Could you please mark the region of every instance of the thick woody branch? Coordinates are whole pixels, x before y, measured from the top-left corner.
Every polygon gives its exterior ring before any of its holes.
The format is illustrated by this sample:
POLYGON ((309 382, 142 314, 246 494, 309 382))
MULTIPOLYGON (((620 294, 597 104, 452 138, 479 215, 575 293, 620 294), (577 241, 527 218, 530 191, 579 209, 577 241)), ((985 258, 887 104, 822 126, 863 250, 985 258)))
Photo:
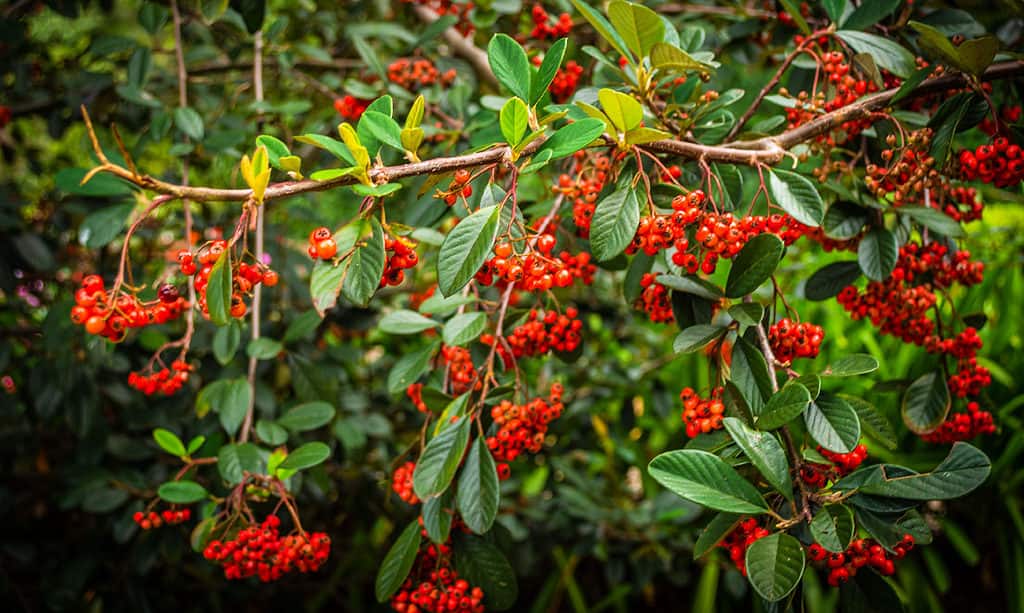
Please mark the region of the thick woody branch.
MULTIPOLYGON (((834 130, 846 122, 863 119, 888 106, 899 89, 895 88, 867 96, 848 106, 823 115, 803 125, 778 135, 747 141, 735 141, 717 147, 677 140, 662 140, 642 145, 645 150, 689 159, 749 165, 778 164, 791 148, 834 130)), ((508 146, 499 146, 480 152, 370 169, 369 178, 377 184, 395 181, 416 176, 438 174, 503 162, 510 159, 511 152, 508 146)), ((147 175, 137 175, 125 168, 108 162, 94 139, 94 146, 103 164, 95 170, 108 172, 148 190, 196 201, 245 201, 252 193, 247 189, 225 189, 186 186, 166 182, 147 175)), ((264 200, 274 200, 353 184, 357 180, 349 175, 325 181, 306 180, 277 183, 267 187, 264 200)), ((918 86, 909 98, 966 87, 969 83, 963 75, 948 75, 927 80, 918 86)), ((1024 76, 1024 60, 995 63, 982 75, 981 80, 988 81, 1024 76)), ((542 141, 536 140, 521 155, 528 155, 536 151, 542 141)), ((92 126, 83 106, 82 111, 91 134, 92 126)))

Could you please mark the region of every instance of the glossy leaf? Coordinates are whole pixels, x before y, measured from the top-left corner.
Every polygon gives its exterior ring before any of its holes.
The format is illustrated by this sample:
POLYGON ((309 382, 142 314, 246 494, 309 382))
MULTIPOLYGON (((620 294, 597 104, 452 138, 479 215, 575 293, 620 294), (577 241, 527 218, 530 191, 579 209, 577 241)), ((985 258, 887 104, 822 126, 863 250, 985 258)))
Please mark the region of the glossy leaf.
POLYGON ((756 236, 746 243, 740 252, 733 260, 725 286, 725 295, 730 298, 738 298, 752 292, 771 277, 780 262, 784 248, 784 242, 773 234, 765 233, 756 236))
POLYGON ((845 551, 856 533, 856 526, 852 511, 847 507, 841 504, 823 506, 810 523, 810 531, 816 542, 830 552, 840 553, 845 551))
POLYGON ((449 233, 441 247, 438 257, 438 287, 443 296, 452 296, 466 285, 490 256, 498 229, 498 219, 501 211, 497 205, 480 209, 464 219, 449 233))
POLYGON ((908 387, 903 398, 901 411, 903 420, 909 430, 918 434, 928 433, 936 429, 945 419, 950 409, 951 403, 949 391, 944 377, 939 372, 932 372, 921 376, 908 387))
POLYGON ((759 514, 767 511, 767 505, 756 488, 743 478, 732 468, 716 455, 701 450, 676 450, 660 454, 649 463, 648 471, 653 478, 666 488, 683 498, 712 509, 733 513, 759 514))
POLYGON ((824 219, 825 207, 820 195, 816 186, 803 176, 793 172, 779 169, 772 169, 768 175, 767 186, 772 202, 798 221, 812 227, 818 227, 824 219))
POLYGON ((298 405, 288 410, 276 420, 279 425, 296 432, 309 431, 325 425, 334 418, 335 410, 329 403, 321 401, 315 401, 298 405))
POLYGON ((278 469, 297 471, 307 469, 319 465, 328 459, 331 454, 330 448, 326 444, 317 441, 305 444, 290 452, 284 460, 279 464, 278 469))
POLYGON ((457 501, 459 512, 466 525, 477 534, 486 533, 491 527, 497 514, 500 501, 499 481, 495 463, 483 437, 478 437, 471 447, 467 455, 459 477, 457 491, 457 501))
POLYGON ((755 430, 747 426, 739 419, 732 417, 727 417, 723 421, 725 427, 736 444, 742 449, 744 454, 772 486, 789 500, 793 499, 792 481, 789 472, 789 466, 785 451, 773 434, 755 430))
POLYGON ((416 495, 423 500, 439 495, 448 488, 461 461, 469 439, 471 420, 463 416, 454 424, 449 425, 427 443, 416 465, 413 476, 413 484, 416 495))
POLYGON ((493 36, 488 44, 487 53, 490 66, 497 80, 516 96, 524 100, 530 99, 530 90, 531 68, 525 51, 514 39, 505 34, 500 33, 493 36))
POLYGON ((779 532, 755 541, 747 548, 745 560, 748 580, 761 597, 770 602, 776 602, 781 600, 794 590, 803 574, 806 560, 803 547, 797 539, 785 533, 779 532))
POLYGON ((636 191, 626 184, 602 199, 596 206, 591 224, 591 248, 596 259, 600 261, 606 261, 622 253, 632 240, 639 224, 640 212, 636 191))
POLYGON ((945 500, 962 497, 972 491, 985 481, 991 471, 991 463, 985 454, 968 443, 958 442, 953 445, 948 456, 931 472, 885 478, 880 481, 863 485, 858 489, 861 493, 914 500, 945 500))
POLYGON ((772 430, 782 426, 804 413, 811 401, 811 396, 806 387, 796 382, 790 382, 771 397, 755 420, 756 427, 761 430, 772 430))
POLYGON ((861 432, 860 422, 856 413, 851 406, 839 397, 822 391, 817 398, 810 404, 804 414, 804 419, 808 432, 814 440, 824 448, 837 453, 849 453, 855 448, 859 441, 861 432))
POLYGON ((412 521, 407 526, 389 550, 382 563, 377 575, 375 583, 375 594, 378 602, 384 603, 399 589, 411 570, 417 556, 421 541, 421 528, 418 521, 412 521))

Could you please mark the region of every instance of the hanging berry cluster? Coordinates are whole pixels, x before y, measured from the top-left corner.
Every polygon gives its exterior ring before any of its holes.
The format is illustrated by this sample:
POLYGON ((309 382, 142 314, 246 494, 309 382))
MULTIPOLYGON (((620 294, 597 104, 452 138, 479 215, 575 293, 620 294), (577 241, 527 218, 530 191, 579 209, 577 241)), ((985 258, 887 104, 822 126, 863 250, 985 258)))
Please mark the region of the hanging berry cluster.
POLYGON ((334 108, 340 114, 343 119, 352 122, 358 121, 363 113, 372 101, 358 98, 351 95, 345 95, 345 97, 334 99, 334 108))
POLYGON ((962 177, 966 180, 979 180, 985 183, 990 183, 1000 188, 1010 188, 1020 183, 1024 178, 1024 154, 1020 145, 1011 143, 1006 137, 1001 136, 994 139, 991 144, 980 145, 974 151, 968 150, 961 151, 958 157, 962 177))
POLYGON ((415 462, 407 461, 396 468, 392 476, 392 489, 403 501, 414 505, 420 502, 413 489, 413 475, 416 466, 415 462))
POLYGON ((242 579, 255 576, 264 582, 274 581, 293 571, 305 573, 317 571, 329 557, 330 539, 325 533, 302 533, 281 537, 279 533, 280 519, 275 515, 268 515, 260 525, 252 524, 243 528, 230 540, 212 540, 205 548, 203 554, 206 559, 221 565, 226 579, 242 579))
POLYGON ((406 395, 417 409, 420 413, 429 413, 430 411, 423 399, 422 392, 424 386, 423 383, 413 383, 406 387, 406 395))
POLYGON ((687 387, 680 392, 680 399, 683 404, 682 420, 685 425, 686 434, 690 438, 694 438, 703 433, 707 433, 722 428, 725 408, 720 398, 723 391, 721 387, 715 388, 708 398, 702 398, 693 388, 687 387))
POLYGON ((472 586, 465 580, 460 578, 456 570, 451 567, 451 547, 447 544, 431 544, 419 553, 409 576, 390 601, 391 608, 399 613, 446 613, 482 613, 485 609, 483 603, 484 593, 481 588, 472 586))
POLYGON ((844 476, 852 472, 862 464, 867 459, 867 449, 865 445, 859 443, 851 452, 847 453, 832 452, 819 445, 817 449, 818 453, 833 464, 830 465, 812 462, 805 463, 801 466, 800 473, 801 480, 812 487, 823 488, 829 480, 844 476))
POLYGON ((755 518, 747 518, 739 523, 719 544, 727 553, 739 572, 746 577, 745 559, 747 549, 756 541, 770 535, 770 531, 759 525, 755 518))
POLYGON ((611 161, 607 155, 581 150, 573 155, 572 173, 560 175, 552 191, 563 194, 573 202, 573 217, 578 235, 584 238, 589 237, 590 227, 598 196, 603 189, 610 175, 611 161))
POLYGON ((332 232, 326 227, 318 227, 310 233, 307 248, 307 254, 313 259, 330 260, 337 254, 337 244, 333 237, 332 232))
MULTIPOLYGON (((195 254, 187 250, 179 251, 177 258, 182 274, 193 276, 198 305, 204 317, 209 317, 206 293, 210 275, 215 264, 229 249, 228 242, 224 240, 216 240, 203 247, 195 254)), ((278 274, 262 263, 255 262, 251 264, 233 259, 228 260, 232 266, 232 289, 230 307, 230 315, 236 319, 244 316, 247 310, 244 298, 252 295, 253 289, 256 285, 261 283, 269 287, 276 285, 279 279, 278 274)))
POLYGON ((515 404, 508 400, 503 400, 491 409, 491 416, 498 429, 496 434, 487 438, 486 443, 496 461, 498 474, 501 480, 507 479, 511 473, 508 463, 513 461, 524 452, 537 453, 541 450, 549 424, 560 416, 564 408, 562 402, 563 386, 556 382, 551 387, 548 398, 537 397, 523 405, 515 404))
POLYGON ((566 251, 561 252, 557 258, 550 256, 557 241, 552 234, 540 234, 537 239, 535 248, 523 253, 514 252, 511 242, 500 242, 493 248, 494 256, 487 260, 475 276, 476 281, 483 285, 496 285, 500 287, 513 283, 524 290, 531 292, 543 292, 555 287, 564 288, 571 286, 575 279, 579 279, 586 285, 591 284, 597 267, 590 262, 590 255, 587 251, 574 255, 566 251))
POLYGON ((159 513, 152 511, 146 512, 138 511, 133 514, 133 521, 143 530, 148 530, 158 528, 167 525, 175 525, 188 521, 191 517, 191 511, 188 507, 181 509, 166 509, 159 513))
POLYGON ((71 310, 70 317, 73 323, 83 326, 87 333, 104 337, 113 342, 119 342, 125 338, 128 328, 139 328, 155 324, 162 324, 180 317, 188 306, 187 301, 179 295, 177 288, 171 285, 163 285, 158 289, 156 301, 143 302, 134 294, 125 293, 120 290, 113 296, 105 290, 103 279, 97 275, 88 275, 83 279, 80 287, 75 294, 75 305, 71 310))
POLYGON ((465 169, 459 169, 453 174, 453 178, 447 190, 437 192, 435 196, 444 200, 448 206, 452 206, 457 202, 460 195, 464 198, 468 198, 473 194, 473 189, 469 182, 472 177, 469 171, 465 169))
POLYGON ((534 4, 531 11, 531 17, 534 27, 530 34, 530 38, 537 40, 556 39, 567 36, 571 32, 572 24, 572 19, 570 15, 564 12, 560 14, 553 24, 549 24, 549 15, 541 4, 534 4))
POLYGON ((794 322, 787 318, 782 318, 769 328, 768 336, 771 349, 776 360, 783 365, 788 365, 796 358, 813 358, 817 357, 824 334, 823 328, 808 322, 794 322))
POLYGON ((515 327, 512 332, 504 337, 512 352, 511 357, 503 344, 490 334, 485 334, 480 337, 481 342, 487 345, 498 343, 497 348, 507 367, 511 367, 514 359, 544 355, 553 350, 562 353, 571 353, 579 347, 582 341, 581 331, 584 323, 578 319, 578 310, 574 307, 567 307, 563 315, 552 309, 542 313, 535 309, 531 310, 527 317, 527 321, 515 327))
POLYGON ((169 369, 165 367, 157 371, 146 374, 135 372, 129 373, 128 383, 131 387, 147 395, 152 395, 158 393, 168 396, 175 394, 188 381, 190 373, 193 369, 188 363, 182 360, 175 360, 169 369))
POLYGON ((386 264, 382 276, 380 287, 400 285, 405 279, 404 270, 413 268, 418 263, 418 256, 415 250, 417 243, 411 239, 399 236, 385 236, 384 246, 386 254, 386 264))
POLYGON ((391 63, 387 68, 387 74, 389 81, 401 87, 414 92, 438 82, 443 87, 449 87, 456 77, 456 70, 452 68, 441 74, 431 60, 420 58, 413 59, 401 58, 391 63))
POLYGON ((585 69, 574 60, 569 60, 564 66, 557 69, 554 77, 548 88, 553 102, 559 104, 567 102, 575 92, 578 86, 579 81, 585 69))
POLYGON ((471 390, 478 390, 482 386, 469 349, 463 347, 442 345, 440 354, 448 370, 450 385, 450 391, 457 396, 471 390))
POLYGON ((967 403, 967 411, 953 414, 934 431, 921 436, 926 442, 940 444, 948 444, 972 439, 982 434, 994 434, 996 430, 992 414, 988 411, 981 411, 979 403, 972 401, 967 403))
POLYGON ((830 553, 815 542, 808 547, 808 557, 812 563, 822 564, 828 571, 827 581, 830 586, 836 587, 845 583, 856 574, 859 569, 869 566, 881 575, 890 576, 895 573, 894 560, 902 559, 914 547, 914 537, 906 533, 901 541, 894 545, 892 553, 887 551, 873 539, 855 539, 843 553, 830 553))
POLYGON ((668 288, 657 282, 657 276, 661 273, 643 273, 640 284, 642 290, 640 295, 634 303, 634 307, 647 313, 651 321, 657 323, 671 323, 674 319, 668 288))

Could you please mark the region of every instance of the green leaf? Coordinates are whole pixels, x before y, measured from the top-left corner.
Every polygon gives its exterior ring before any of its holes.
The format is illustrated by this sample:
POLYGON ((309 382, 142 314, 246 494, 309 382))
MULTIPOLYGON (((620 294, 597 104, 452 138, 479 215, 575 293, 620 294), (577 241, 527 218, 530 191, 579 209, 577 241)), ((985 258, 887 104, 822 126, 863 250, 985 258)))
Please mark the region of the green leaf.
POLYGON ((894 104, 905 98, 916 90, 918 86, 926 80, 936 70, 936 65, 932 64, 917 70, 908 78, 903 82, 890 102, 894 104))
POLYGON ((499 481, 494 460, 482 436, 478 437, 467 454, 458 482, 457 493, 457 501, 459 512, 468 527, 479 535, 490 530, 498 511, 500 499, 499 481))
POLYGON ((359 128, 363 128, 365 123, 365 129, 376 139, 400 151, 404 150, 401 140, 401 128, 397 122, 389 116, 377 111, 367 110, 361 115, 359 122, 359 128))
POLYGON ((217 412, 221 425, 229 436, 234 436, 243 421, 251 401, 252 389, 244 377, 225 381, 219 398, 215 399, 213 407, 217 412))
POLYGON ((381 331, 390 334, 402 335, 409 334, 416 334, 426 330, 438 327, 440 323, 411 310, 401 309, 389 313, 380 320, 378 327, 381 331))
POLYGON ((649 128, 640 126, 629 130, 625 135, 625 143, 628 145, 641 145, 666 139, 672 138, 672 134, 668 132, 656 129, 649 128))
POLYGON ((233 486, 240 483, 245 479, 245 472, 259 473, 262 469, 260 454, 258 448, 249 442, 244 444, 233 444, 223 445, 218 451, 218 471, 223 479, 233 486))
POLYGON ((506 141, 510 146, 515 147, 519 144, 526 132, 528 127, 528 121, 529 111, 527 105, 523 100, 513 97, 508 100, 501 109, 499 117, 499 122, 501 131, 506 141))
POLYGON ((424 527, 430 540, 435 543, 442 544, 448 541, 453 518, 454 510, 452 506, 452 493, 450 489, 442 495, 423 501, 421 514, 423 519, 424 527))
POLYGON ((861 241, 858 248, 858 262, 861 269, 868 278, 875 281, 881 281, 889 277, 894 269, 898 256, 899 247, 895 235, 884 227, 875 227, 861 241))
POLYGON ((357 305, 363 306, 367 305, 379 286, 385 266, 385 255, 383 230, 376 218, 371 218, 370 222, 371 230, 371 236, 367 238, 365 244, 357 248, 351 257, 349 265, 345 275, 342 291, 347 298, 357 305))
POLYGON ((642 107, 638 101, 630 95, 606 88, 598 90, 598 98, 602 106, 602 110, 619 132, 624 133, 640 125, 643 119, 642 107))
POLYGON ((335 417, 335 408, 324 401, 315 401, 298 405, 285 412, 277 421, 279 425, 296 432, 312 430, 325 425, 335 417))
POLYGON ((215 359, 223 366, 228 364, 233 358, 240 344, 241 338, 241 329, 236 321, 232 321, 228 325, 218 328, 215 333, 212 342, 212 348, 215 359))
POLYGON ((623 252, 633 239, 639 224, 640 215, 639 204, 635 190, 627 183, 598 202, 591 223, 591 249, 596 259, 600 261, 609 260, 623 252))
POLYGON ((101 209, 91 213, 84 218, 78 230, 78 243, 89 249, 98 249, 109 244, 121 233, 134 207, 129 204, 120 204, 101 209))
POLYGON ((779 532, 755 541, 747 549, 745 561, 748 580, 761 597, 770 602, 780 601, 795 589, 803 574, 805 566, 805 556, 803 547, 797 539, 787 534, 779 532))
POLYGON ((916 379, 907 389, 902 401, 901 411, 903 420, 908 429, 917 434, 924 434, 933 431, 940 426, 945 419, 950 409, 951 401, 946 379, 938 372, 930 372, 916 379))
POLYGON ((625 41, 602 14, 595 10, 582 0, 571 0, 572 4, 582 16, 586 19, 599 35, 603 38, 622 56, 632 61, 631 55, 627 52, 627 45, 625 41))
POLYGON ((764 309, 762 305, 755 303, 739 303, 731 306, 728 310, 729 315, 736 321, 745 326, 754 326, 759 324, 764 316, 764 309))
POLYGON ((955 134, 976 125, 985 115, 988 111, 984 98, 972 92, 962 92, 946 99, 932 115, 927 126, 935 129, 930 150, 931 155, 935 158, 937 165, 941 166, 949 156, 953 147, 955 134))
POLYGON ((824 219, 825 207, 817 188, 806 178, 793 172, 779 169, 772 169, 769 173, 767 186, 773 203, 780 207, 796 220, 811 227, 818 227, 824 219))
POLYGON ((404 390, 409 385, 415 382, 429 367, 431 358, 438 347, 436 341, 418 350, 406 353, 395 363, 388 375, 387 386, 389 393, 394 394, 404 390))
POLYGON ((67 194, 103 198, 118 198, 132 195, 135 189, 133 185, 106 173, 100 173, 93 176, 86 184, 80 183, 86 176, 87 170, 80 168, 63 168, 57 172, 53 179, 56 186, 59 190, 67 194))
POLYGON ((414 520, 408 524, 399 537, 389 550, 378 572, 375 583, 375 594, 378 602, 384 603, 399 589, 411 570, 419 551, 421 540, 421 528, 418 521, 414 520))
POLYGON ((836 360, 822 375, 844 377, 870 373, 878 369, 879 365, 877 360, 872 356, 865 354, 847 354, 836 360))
POLYGON ((842 240, 854 238, 860 234, 868 220, 868 209, 849 203, 838 201, 828 207, 822 226, 828 237, 842 240))
POLYGON ((763 283, 770 278, 781 260, 785 246, 782 240, 773 234, 765 233, 756 236, 746 243, 738 255, 733 259, 725 287, 725 295, 730 298, 738 298, 751 293, 763 283))
POLYGON ((861 432, 860 422, 854 409, 840 397, 822 391, 818 397, 809 406, 804 415, 805 424, 809 433, 814 440, 824 448, 837 453, 849 453, 855 448, 859 441, 861 432))
POLYGON ((858 53, 866 53, 872 56, 877 66, 886 70, 901 78, 907 78, 915 71, 916 67, 914 56, 911 52, 894 41, 872 34, 849 30, 840 30, 835 34, 838 36, 858 53))
POLYGON ((328 459, 331 454, 330 448, 321 441, 307 443, 292 451, 288 455, 278 466, 278 470, 285 470, 298 471, 310 468, 319 465, 328 459))
POLYGON ((651 63, 654 68, 664 70, 671 69, 672 72, 677 74, 693 70, 707 73, 711 66, 697 60, 678 47, 664 42, 660 42, 653 45, 650 52, 651 63))
POLYGON ((324 135, 316 134, 305 134, 295 137, 295 140, 302 143, 309 144, 327 151, 350 166, 357 166, 355 159, 351 152, 345 144, 338 140, 324 135))
POLYGON ((204 136, 204 129, 203 120, 197 111, 189 107, 177 107, 174 111, 174 122, 176 127, 183 133, 190 138, 196 141, 202 141, 204 136))
POLYGON ((733 531, 743 517, 739 514, 720 512, 715 515, 700 534, 694 546, 693 557, 695 560, 706 554, 718 545, 729 534, 733 531))
POLYGON ((165 501, 174 504, 191 504, 207 498, 209 494, 203 486, 193 481, 187 480, 173 481, 166 482, 160 485, 157 492, 159 497, 165 501))
POLYGON ((751 429, 740 420, 733 417, 726 417, 723 421, 726 429, 732 438, 751 462, 760 472, 768 482, 788 500, 793 500, 792 481, 789 472, 789 467, 785 452, 778 440, 772 434, 751 429))
POLYGON ((755 425, 760 430, 772 430, 783 426, 804 412, 811 402, 811 394, 805 386, 796 382, 789 382, 778 392, 771 396, 761 412, 755 419, 755 425))
POLYGON ((462 417, 455 423, 448 426, 428 442, 421 455, 413 474, 413 485, 415 493, 422 501, 443 493, 449 486, 461 461, 468 443, 471 421, 468 417, 462 417))
POLYGON ((567 46, 567 39, 563 38, 554 42, 545 53, 543 60, 536 72, 532 73, 530 85, 530 96, 528 100, 530 105, 536 105, 543 97, 554 78, 564 58, 567 46))
POLYGON ((871 0, 873 1, 863 3, 851 13, 849 17, 841 23, 841 27, 850 30, 864 30, 876 24, 889 15, 901 4, 902 0, 871 0))
POLYGON ((657 13, 648 8, 641 5, 621 0, 615 0, 607 6, 608 17, 613 27, 620 35, 630 50, 639 58, 647 57, 653 45, 664 40, 665 28, 664 23, 657 13))
POLYGON ((831 263, 815 271, 808 279, 804 288, 805 297, 809 300, 820 301, 834 297, 844 288, 856 281, 861 275, 861 267, 857 262, 849 261, 840 261, 831 263))
POLYGON ((830 552, 839 553, 844 552, 856 533, 856 526, 852 511, 847 507, 841 504, 826 505, 818 512, 810 523, 810 531, 816 542, 830 552))
POLYGON ((452 296, 466 285, 490 256, 498 229, 498 221, 501 209, 496 205, 482 208, 460 221, 447 236, 439 251, 437 268, 438 288, 443 296, 452 296))
POLYGON ((683 498, 712 509, 733 513, 758 514, 766 512, 768 507, 756 488, 744 479, 718 456, 704 451, 684 449, 666 452, 655 457, 649 464, 648 471, 653 478, 669 490, 683 498))
POLYGON ((266 149, 269 162, 273 167, 279 170, 288 170, 281 166, 280 158, 285 158, 292 155, 286 144, 273 136, 263 134, 257 137, 256 140, 257 146, 262 146, 266 149))
POLYGON ((259 338, 250 342, 247 347, 247 354, 250 358, 261 359, 269 359, 275 357, 283 351, 283 346, 280 342, 273 339, 265 338, 259 338))
POLYGON ((288 439, 288 431, 274 422, 260 419, 255 423, 255 430, 258 438, 265 443, 272 446, 283 445, 288 439))
POLYGON ((488 610, 500 611, 509 609, 516 603, 518 596, 518 587, 515 573, 506 558, 496 546, 484 539, 470 535, 458 535, 454 541, 455 565, 457 573, 471 585, 480 587, 484 594, 483 603, 488 610))
POLYGON ((320 317, 324 317, 326 311, 336 304, 338 295, 341 290, 346 267, 329 262, 317 261, 313 268, 310 279, 310 291, 313 305, 320 317))
POLYGON ((186 452, 189 454, 194 454, 202 447, 206 440, 206 437, 202 435, 197 435, 190 441, 187 447, 186 452))
POLYGON ((958 47, 960 66, 964 71, 976 76, 981 76, 992 63, 1000 46, 999 39, 992 35, 987 35, 982 37, 965 41, 958 47))
POLYGON ((942 212, 932 208, 919 206, 902 206, 897 209, 898 214, 905 215, 929 229, 940 234, 953 238, 961 238, 967 235, 958 221, 954 220, 942 212))
POLYGON ((177 456, 184 456, 188 453, 182 441, 177 435, 170 431, 163 428, 155 428, 152 434, 154 440, 163 450, 172 455, 177 456))
POLYGON ((734 345, 732 355, 732 363, 730 369, 730 378, 755 415, 760 414, 765 404, 765 400, 772 395, 772 388, 771 377, 763 354, 750 342, 742 337, 738 337, 734 345))
POLYGON ((681 332, 676 338, 673 343, 673 350, 677 353, 692 353, 700 350, 709 345, 726 334, 728 329, 724 327, 715 325, 705 325, 701 324, 688 327, 681 332))
POLYGON ((968 443, 956 442, 945 460, 930 472, 886 478, 885 474, 887 466, 882 466, 883 480, 865 484, 858 488, 860 493, 913 500, 946 500, 962 497, 975 489, 985 481, 991 471, 991 463, 985 454, 968 443))
POLYGON ((551 137, 547 139, 538 151, 538 155, 545 151, 551 151, 553 160, 568 156, 585 147, 598 138, 604 133, 605 123, 601 120, 593 118, 585 118, 566 125, 553 133, 551 137))
POLYGON ((218 326, 225 325, 233 319, 230 313, 232 294, 232 280, 231 250, 226 248, 211 269, 206 290, 206 296, 208 312, 211 321, 218 326))
POLYGON ((493 36, 489 42, 487 51, 489 64, 497 80, 516 96, 524 100, 530 99, 530 87, 531 71, 529 61, 525 52, 518 42, 505 34, 500 33, 493 36))
POLYGON ((826 12, 830 20, 834 23, 838 24, 842 17, 848 7, 849 0, 823 0, 823 4, 826 12))
POLYGON ((662 285, 671 289, 695 295, 715 302, 724 296, 723 290, 712 283, 695 275, 680 276, 662 273, 657 276, 657 282, 662 285))
POLYGON ((479 337, 487 327, 487 314, 479 311, 456 315, 448 321, 443 332, 443 339, 445 344, 451 346, 463 346, 479 337))
POLYGON ((897 445, 896 434, 888 420, 870 403, 862 398, 843 394, 839 394, 840 398, 844 399, 856 411, 864 433, 873 438, 889 449, 895 449, 897 445))

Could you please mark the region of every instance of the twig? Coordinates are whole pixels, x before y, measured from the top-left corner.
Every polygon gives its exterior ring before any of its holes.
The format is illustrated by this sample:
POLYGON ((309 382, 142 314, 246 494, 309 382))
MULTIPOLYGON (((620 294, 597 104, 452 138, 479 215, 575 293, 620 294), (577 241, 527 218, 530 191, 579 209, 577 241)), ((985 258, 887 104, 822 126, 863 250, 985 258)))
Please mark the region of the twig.
MULTIPOLYGON (((182 21, 177 0, 171 0, 171 7, 173 24, 177 70, 179 107, 188 107, 187 88, 188 74, 184 59, 182 36, 182 21)), ((195 310, 197 301, 193 275, 188 275, 187 282, 189 304, 185 314, 186 330, 181 340, 181 348, 178 359, 184 359, 188 351, 195 327, 195 310)), ((186 249, 191 253, 192 247, 193 220, 190 201, 186 198, 182 198, 185 240, 186 249)), ((188 158, 182 157, 182 184, 188 186, 190 179, 190 170, 188 158)))

